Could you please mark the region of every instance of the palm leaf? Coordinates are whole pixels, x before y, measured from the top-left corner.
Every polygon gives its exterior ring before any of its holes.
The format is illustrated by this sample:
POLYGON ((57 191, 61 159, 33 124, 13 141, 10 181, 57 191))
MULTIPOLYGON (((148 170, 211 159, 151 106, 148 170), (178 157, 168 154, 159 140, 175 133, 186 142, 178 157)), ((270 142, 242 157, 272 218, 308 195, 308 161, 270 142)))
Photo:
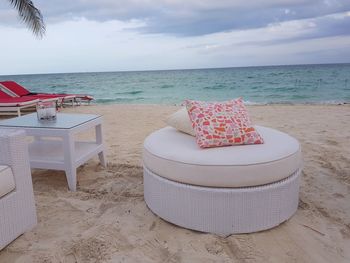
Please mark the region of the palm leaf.
POLYGON ((32 30, 34 34, 40 38, 42 38, 45 33, 45 25, 43 19, 43 17, 39 9, 36 8, 31 0, 9 0, 9 1, 14 8, 16 8, 22 21, 32 30))

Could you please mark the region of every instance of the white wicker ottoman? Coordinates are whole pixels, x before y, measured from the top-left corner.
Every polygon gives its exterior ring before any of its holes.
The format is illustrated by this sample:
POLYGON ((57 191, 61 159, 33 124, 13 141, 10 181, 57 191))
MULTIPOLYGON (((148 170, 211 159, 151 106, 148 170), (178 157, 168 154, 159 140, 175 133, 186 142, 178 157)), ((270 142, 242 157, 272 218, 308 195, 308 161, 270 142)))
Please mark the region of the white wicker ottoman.
POLYGON ((149 208, 160 217, 174 224, 191 229, 225 236, 236 233, 248 233, 268 229, 278 225, 292 216, 298 208, 299 182, 302 162, 300 146, 297 140, 282 132, 265 127, 257 126, 259 133, 263 136, 265 143, 261 145, 250 145, 202 149, 197 146, 194 137, 182 133, 170 127, 164 128, 153 133, 147 137, 144 143, 143 159, 144 165, 144 197, 149 208))

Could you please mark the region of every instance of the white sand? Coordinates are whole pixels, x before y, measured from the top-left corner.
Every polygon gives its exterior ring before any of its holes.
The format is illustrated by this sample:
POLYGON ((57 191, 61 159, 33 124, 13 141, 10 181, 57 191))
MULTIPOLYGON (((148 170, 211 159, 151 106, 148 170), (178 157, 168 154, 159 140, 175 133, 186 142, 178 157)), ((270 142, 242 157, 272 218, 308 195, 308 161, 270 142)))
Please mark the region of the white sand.
POLYGON ((33 230, 23 235, 5 249, 0 252, 0 262, 139 262, 336 262, 350 262, 350 105, 332 106, 289 106, 285 105, 249 107, 253 120, 257 124, 269 126, 286 132, 299 139, 302 145, 305 164, 301 185, 300 204, 297 213, 287 222, 271 230, 247 235, 233 235, 227 238, 221 238, 214 235, 200 233, 177 227, 164 221, 153 214, 146 206, 143 200, 141 153, 143 140, 149 133, 165 125, 163 119, 178 108, 171 106, 112 105, 83 107, 63 110, 67 112, 99 113, 104 115, 106 144, 108 148, 108 168, 104 169, 98 164, 97 157, 78 169, 78 192, 68 192, 64 172, 38 170, 32 171, 39 223, 33 230))

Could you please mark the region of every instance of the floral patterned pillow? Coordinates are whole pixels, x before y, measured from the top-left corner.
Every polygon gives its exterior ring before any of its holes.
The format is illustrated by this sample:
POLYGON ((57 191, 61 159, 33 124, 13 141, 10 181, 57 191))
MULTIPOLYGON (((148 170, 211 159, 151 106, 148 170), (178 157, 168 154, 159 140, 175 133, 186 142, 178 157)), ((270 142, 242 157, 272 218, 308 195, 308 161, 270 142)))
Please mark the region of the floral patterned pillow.
POLYGON ((185 103, 192 125, 196 134, 196 138, 198 145, 203 148, 234 145, 251 144, 259 144, 263 143, 263 139, 252 125, 245 106, 244 106, 242 98, 238 98, 238 99, 225 102, 207 102, 190 100, 186 100, 185 103))

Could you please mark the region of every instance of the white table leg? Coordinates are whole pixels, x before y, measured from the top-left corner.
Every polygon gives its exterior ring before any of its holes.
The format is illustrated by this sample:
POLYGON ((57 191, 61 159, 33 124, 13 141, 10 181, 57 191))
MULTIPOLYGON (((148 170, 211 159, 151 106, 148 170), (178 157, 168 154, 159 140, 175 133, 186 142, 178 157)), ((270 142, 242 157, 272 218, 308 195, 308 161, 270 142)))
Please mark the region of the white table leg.
POLYGON ((106 160, 105 157, 104 151, 103 151, 98 154, 98 155, 101 165, 106 168, 107 166, 106 160))
POLYGON ((72 135, 68 133, 63 139, 64 157, 65 171, 69 189, 72 191, 76 191, 77 178, 76 169, 74 162, 75 154, 75 150, 74 139, 72 135))
POLYGON ((69 190, 74 191, 76 191, 77 181, 77 179, 76 168, 72 167, 68 167, 65 171, 68 184, 68 186, 69 190))
MULTIPOLYGON (((96 143, 100 145, 103 145, 103 141, 102 128, 102 124, 100 124, 95 127, 96 135, 96 143)), ((100 162, 103 167, 107 167, 107 164, 104 152, 104 150, 103 150, 99 153, 98 154, 100 162)))

